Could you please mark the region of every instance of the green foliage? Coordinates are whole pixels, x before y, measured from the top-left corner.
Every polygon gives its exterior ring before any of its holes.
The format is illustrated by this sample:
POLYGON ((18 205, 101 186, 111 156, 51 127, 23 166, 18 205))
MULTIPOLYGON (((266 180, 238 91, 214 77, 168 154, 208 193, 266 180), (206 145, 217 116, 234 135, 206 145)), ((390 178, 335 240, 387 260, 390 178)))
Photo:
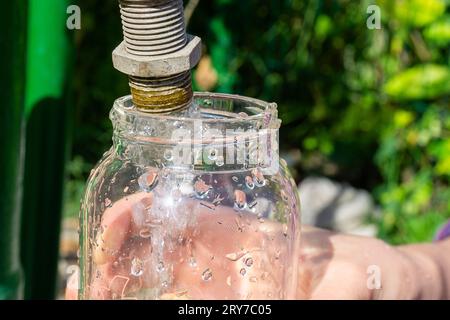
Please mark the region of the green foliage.
POLYGON ((393 77, 386 84, 384 88, 386 93, 392 98, 398 100, 407 100, 430 99, 449 94, 450 92, 450 70, 447 66, 420 64, 404 71, 393 77))
POLYGON ((379 3, 385 11, 389 12, 388 18, 395 19, 396 22, 407 27, 422 27, 433 22, 445 12, 446 8, 446 0, 394 0, 396 1, 388 0, 380 0, 379 3))
MULTIPOLYGON (((214 91, 235 93, 277 102, 283 122, 281 145, 284 150, 300 149, 303 157, 294 171, 299 173, 297 180, 308 174, 326 175, 372 191, 381 207, 380 236, 394 243, 424 240, 430 240, 438 225, 450 216, 450 128, 449 100, 450 78, 449 2, 444 0, 382 0, 376 1, 326 0, 201 0, 191 20, 189 32, 202 37, 206 55, 210 56, 218 78, 214 91), (369 4, 381 5, 382 30, 369 30, 366 26, 369 4)), ((116 2, 96 2, 80 0, 83 13, 83 27, 78 39, 79 57, 76 75, 77 91, 77 121, 74 153, 82 156, 84 162, 93 165, 110 144, 111 130, 107 115, 114 99, 128 92, 126 78, 111 67, 110 52, 121 40, 119 15, 116 2)))

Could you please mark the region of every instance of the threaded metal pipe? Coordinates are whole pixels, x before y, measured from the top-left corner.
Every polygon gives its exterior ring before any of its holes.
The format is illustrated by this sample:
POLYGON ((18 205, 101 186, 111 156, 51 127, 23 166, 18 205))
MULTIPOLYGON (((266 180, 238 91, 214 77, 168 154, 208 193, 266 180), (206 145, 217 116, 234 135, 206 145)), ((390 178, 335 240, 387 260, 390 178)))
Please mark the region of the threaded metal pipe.
MULTIPOLYGON (((125 48, 129 54, 142 57, 154 57, 172 54, 184 48, 187 43, 187 39, 182 0, 119 0, 125 48)), ((189 105, 192 99, 191 75, 189 71, 174 75, 158 78, 144 78, 129 76, 129 82, 134 104, 141 110, 147 112, 167 112, 182 109, 189 105)))
POLYGON ((187 41, 187 35, 186 35, 182 0, 121 0, 120 4, 123 29, 123 33, 127 51, 132 54, 144 56, 154 56, 172 53, 184 47, 187 41))

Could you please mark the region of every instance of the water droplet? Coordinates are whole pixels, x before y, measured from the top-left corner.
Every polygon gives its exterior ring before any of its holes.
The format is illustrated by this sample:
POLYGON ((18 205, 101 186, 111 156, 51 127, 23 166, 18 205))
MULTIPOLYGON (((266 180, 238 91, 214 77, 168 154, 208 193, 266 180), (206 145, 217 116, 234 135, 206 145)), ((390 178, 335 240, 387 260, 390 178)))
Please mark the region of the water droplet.
POLYGON ((152 170, 145 173, 139 177, 138 182, 139 185, 141 189, 146 190, 144 191, 149 192, 155 188, 158 182, 158 173, 152 170))
POLYGON ((257 204, 257 201, 254 201, 248 205, 249 209, 253 209, 257 204))
POLYGON ((236 182, 238 181, 238 177, 234 176, 233 175, 232 179, 235 183, 236 182))
POLYGON ((173 159, 173 154, 171 149, 167 149, 164 153, 164 158, 168 161, 172 161, 173 159))
POLYGON ((160 227, 162 224, 162 220, 158 219, 146 219, 144 222, 144 223, 147 227, 152 228, 160 227))
POLYGON ((243 232, 244 228, 244 227, 240 221, 239 218, 235 218, 235 222, 238 230, 239 232, 243 232))
POLYGON ((219 196, 221 195, 216 195, 216 196, 213 201, 213 205, 218 206, 221 202, 222 201, 225 199, 219 196))
POLYGON ((252 177, 248 176, 246 176, 245 181, 246 186, 250 189, 252 190, 255 187, 252 177))
POLYGON ((197 263, 195 258, 194 257, 190 257, 189 259, 189 263, 190 267, 194 268, 197 267, 197 263))
POLYGON ((112 205, 112 201, 108 198, 106 198, 104 202, 106 208, 111 207, 112 205))
POLYGON ((127 193, 129 189, 129 188, 130 187, 126 186, 123 191, 125 193, 127 193))
POLYGON ((281 252, 282 251, 278 250, 276 251, 274 256, 275 260, 278 260, 280 258, 281 252))
POLYGON ((131 261, 131 268, 130 273, 131 271, 131 275, 138 277, 142 275, 144 270, 144 266, 143 261, 136 257, 131 261))
POLYGON ((217 156, 216 164, 217 166, 222 167, 224 164, 224 158, 223 156, 219 156, 218 158, 217 156))
POLYGON ((256 168, 252 170, 252 174, 254 178, 254 182, 257 187, 262 187, 266 184, 266 180, 264 177, 264 176, 261 171, 257 168, 256 168))
POLYGON ((212 106, 213 104, 213 102, 209 99, 204 99, 203 102, 204 105, 207 106, 212 106))
POLYGON ((235 204, 237 208, 241 210, 245 208, 246 204, 246 195, 243 191, 239 190, 235 190, 234 194, 235 196, 235 204))
POLYGON ((251 267, 253 264, 253 258, 251 257, 249 257, 245 259, 244 263, 247 267, 251 267))
POLYGON ((227 285, 230 286, 231 286, 231 276, 228 276, 226 280, 227 285))
POLYGON ((287 224, 283 224, 282 226, 283 234, 285 237, 287 236, 288 232, 288 228, 287 224))
POLYGON ((197 197, 201 199, 205 198, 209 192, 211 188, 211 186, 207 185, 201 178, 197 180, 194 185, 194 190, 196 194, 197 197))
POLYGON ((151 234, 151 231, 149 227, 146 227, 142 228, 139 232, 140 237, 144 238, 145 239, 150 238, 151 234))
POLYGON ((202 279, 205 281, 207 281, 211 279, 213 275, 211 270, 209 268, 205 270, 202 274, 202 279))
POLYGON ((218 152, 217 149, 212 149, 209 151, 208 158, 208 159, 212 161, 216 161, 217 160, 217 156, 218 152))
POLYGON ((289 199, 285 191, 283 190, 281 190, 281 194, 282 198, 286 203, 289 199))
POLYGON ((224 256, 228 259, 232 261, 236 261, 243 257, 246 253, 247 252, 241 251, 240 252, 230 253, 224 256))
POLYGON ((165 267, 163 262, 162 261, 158 262, 158 263, 156 267, 157 272, 161 272, 165 270, 165 267))
POLYGON ((243 276, 245 276, 246 272, 246 270, 247 269, 244 268, 240 269, 240 274, 243 276))

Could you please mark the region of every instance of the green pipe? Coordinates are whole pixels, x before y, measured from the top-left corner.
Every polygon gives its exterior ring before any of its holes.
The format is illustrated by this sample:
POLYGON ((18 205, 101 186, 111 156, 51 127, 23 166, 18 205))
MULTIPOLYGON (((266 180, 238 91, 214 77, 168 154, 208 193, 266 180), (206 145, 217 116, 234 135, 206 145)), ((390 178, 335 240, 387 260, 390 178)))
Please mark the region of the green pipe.
POLYGON ((26 24, 27 0, 17 0, 3 2, 0 14, 0 71, 0 140, 1 144, 0 163, 0 299, 17 299, 22 297, 22 288, 19 246, 21 186, 22 170, 22 160, 23 120, 25 72, 26 24))
POLYGON ((67 94, 67 81, 70 77, 69 63, 71 38, 74 32, 66 28, 68 0, 29 0, 28 20, 29 22, 28 31, 27 73, 25 111, 26 117, 26 146, 23 208, 21 257, 25 273, 25 299, 53 299, 55 295, 59 241, 62 205, 64 172, 69 145, 69 112, 67 94))

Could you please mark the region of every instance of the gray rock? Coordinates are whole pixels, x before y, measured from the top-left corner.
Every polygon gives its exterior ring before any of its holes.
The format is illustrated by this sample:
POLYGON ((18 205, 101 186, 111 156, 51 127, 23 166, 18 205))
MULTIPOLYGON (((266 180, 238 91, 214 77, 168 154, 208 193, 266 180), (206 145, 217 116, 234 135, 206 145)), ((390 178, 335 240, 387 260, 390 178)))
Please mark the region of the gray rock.
POLYGON ((367 223, 368 218, 374 214, 377 210, 370 194, 364 190, 359 190, 345 184, 338 183, 322 177, 309 177, 302 181, 299 188, 302 212, 302 223, 341 232, 353 234, 371 236, 375 236, 377 232, 377 226, 367 223))

